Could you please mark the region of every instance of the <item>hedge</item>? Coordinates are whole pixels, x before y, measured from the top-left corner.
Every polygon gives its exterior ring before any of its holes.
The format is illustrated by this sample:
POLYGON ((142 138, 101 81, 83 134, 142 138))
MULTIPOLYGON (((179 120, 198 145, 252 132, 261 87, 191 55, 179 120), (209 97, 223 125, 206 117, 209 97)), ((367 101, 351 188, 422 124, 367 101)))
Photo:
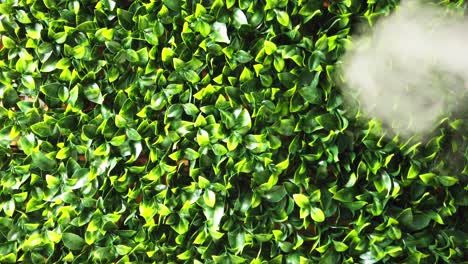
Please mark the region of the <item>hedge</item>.
MULTIPOLYGON (((334 76, 339 59, 352 43, 351 35, 362 22, 370 25, 395 9, 397 1, 317 0, 201 0, 123 1, 105 0, 4 0, 0 5, 0 99, 0 263, 399 263, 459 263, 464 260, 467 248, 468 158, 466 113, 447 115, 427 140, 386 138, 378 121, 362 117, 358 108, 347 108, 334 76)), ((444 5, 461 9, 464 2, 442 1, 444 5)))

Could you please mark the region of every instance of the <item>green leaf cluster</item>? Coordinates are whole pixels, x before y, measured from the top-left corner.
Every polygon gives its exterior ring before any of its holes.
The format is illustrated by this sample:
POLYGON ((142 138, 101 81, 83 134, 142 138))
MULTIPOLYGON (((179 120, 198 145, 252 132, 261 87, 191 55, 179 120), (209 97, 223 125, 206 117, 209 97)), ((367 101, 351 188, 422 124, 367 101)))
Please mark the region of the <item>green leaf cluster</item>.
MULTIPOLYGON (((0 8, 0 263, 411 263, 459 263, 467 250, 468 156, 466 115, 447 116, 428 141, 385 139, 378 121, 360 119, 359 109, 346 109, 334 76, 339 59, 352 42, 350 35, 361 21, 372 26, 378 18, 387 14, 397 5, 396 0, 358 1, 215 0, 203 1, 171 0, 154 1, 104 0, 4 0, 0 8)), ((445 3, 459 8, 463 2, 445 3)))

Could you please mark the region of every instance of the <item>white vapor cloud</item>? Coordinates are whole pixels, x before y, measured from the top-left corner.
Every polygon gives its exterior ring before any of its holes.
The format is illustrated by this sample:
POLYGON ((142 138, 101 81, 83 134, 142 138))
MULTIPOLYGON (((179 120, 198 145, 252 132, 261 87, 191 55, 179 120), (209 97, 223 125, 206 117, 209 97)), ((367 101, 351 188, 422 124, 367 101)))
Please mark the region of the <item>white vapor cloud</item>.
POLYGON ((345 81, 343 89, 345 93, 350 92, 357 95, 361 108, 366 115, 380 121, 394 133, 403 136, 411 136, 417 134, 424 134, 432 130, 443 115, 457 110, 458 106, 466 99, 461 95, 467 92, 468 74, 468 19, 452 14, 448 15, 445 9, 424 4, 414 1, 405 1, 390 16, 380 19, 370 32, 353 39, 353 47, 343 56, 341 74, 345 81))

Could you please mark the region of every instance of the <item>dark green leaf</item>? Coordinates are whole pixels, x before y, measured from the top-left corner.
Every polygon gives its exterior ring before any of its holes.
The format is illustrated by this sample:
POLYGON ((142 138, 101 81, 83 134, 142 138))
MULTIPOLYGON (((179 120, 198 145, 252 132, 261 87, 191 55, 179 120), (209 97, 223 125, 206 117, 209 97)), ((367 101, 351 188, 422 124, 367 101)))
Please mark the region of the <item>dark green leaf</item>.
POLYGON ((62 240, 65 246, 71 250, 81 250, 85 243, 84 239, 78 235, 71 233, 66 232, 62 234, 62 240))

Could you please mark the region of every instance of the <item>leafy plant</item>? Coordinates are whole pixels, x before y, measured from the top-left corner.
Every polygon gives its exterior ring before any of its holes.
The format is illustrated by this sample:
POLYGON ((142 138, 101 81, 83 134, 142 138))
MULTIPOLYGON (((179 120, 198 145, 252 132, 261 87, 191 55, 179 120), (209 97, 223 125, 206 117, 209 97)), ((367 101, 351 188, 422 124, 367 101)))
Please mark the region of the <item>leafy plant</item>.
POLYGON ((358 22, 366 21, 371 24, 398 4, 393 1, 355 1, 213 0, 207 1, 21 0, 0 3, 0 69, 0 184, 0 263, 97 263, 350 263, 403 262, 412 263, 461 262, 466 250, 467 163, 466 116, 445 118, 428 143, 385 139, 377 122, 359 119, 359 112, 344 110, 342 96, 334 81, 334 70, 340 57, 351 42, 350 33, 358 22))

